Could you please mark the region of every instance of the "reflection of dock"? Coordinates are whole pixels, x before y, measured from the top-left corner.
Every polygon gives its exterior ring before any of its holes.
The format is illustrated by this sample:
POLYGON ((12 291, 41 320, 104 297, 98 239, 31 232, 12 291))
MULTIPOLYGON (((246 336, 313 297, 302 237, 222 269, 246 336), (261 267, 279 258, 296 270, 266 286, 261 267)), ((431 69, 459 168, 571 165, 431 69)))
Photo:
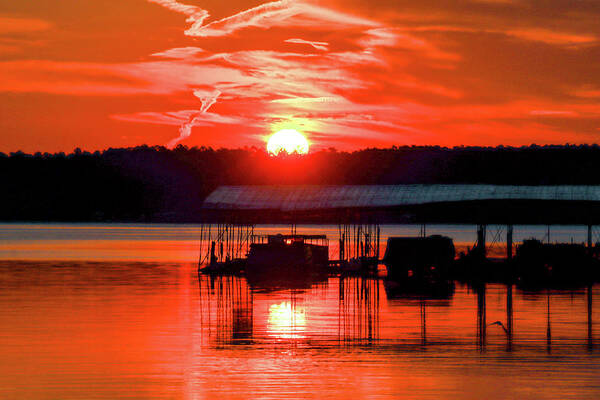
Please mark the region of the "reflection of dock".
POLYGON ((461 285, 442 296, 438 293, 391 292, 387 289, 385 280, 365 277, 330 277, 327 283, 312 285, 306 289, 282 288, 270 290, 252 289, 243 277, 199 275, 199 303, 202 338, 210 345, 218 347, 245 344, 268 343, 276 339, 279 344, 307 344, 352 346, 356 345, 401 346, 414 349, 438 346, 462 346, 486 351, 544 350, 548 352, 559 352, 563 349, 578 347, 593 351, 597 345, 593 330, 593 286, 575 290, 546 289, 533 291, 522 291, 513 285, 481 284, 470 288, 461 285), (573 329, 573 322, 577 323, 577 329, 573 329), (456 315, 449 320, 447 315, 456 315))
POLYGON ((341 277, 339 281, 338 332, 339 340, 343 342, 371 342, 379 338, 379 327, 380 287, 381 281, 373 278, 341 277))
MULTIPOLYGON (((504 332, 506 336, 506 351, 512 351, 514 342, 514 321, 513 298, 513 285, 506 285, 506 304, 505 309, 506 316, 504 321, 499 320, 487 324, 486 288, 484 284, 474 289, 477 296, 477 344, 481 350, 485 349, 487 342, 487 330, 490 326, 495 325, 499 326, 504 332)), ((551 306, 552 294, 552 290, 546 289, 539 292, 539 295, 544 297, 545 308, 544 312, 545 334, 545 347, 547 352, 550 353, 553 347, 552 326, 552 310, 551 306)), ((587 346, 590 350, 594 348, 593 327, 593 288, 590 284, 586 289, 586 336, 585 341, 587 346)))
POLYGON ((247 284, 245 279, 233 276, 207 276, 199 275, 199 294, 201 323, 203 332, 207 333, 210 340, 214 340, 217 345, 234 344, 246 344, 251 342, 253 337, 253 295, 247 284))

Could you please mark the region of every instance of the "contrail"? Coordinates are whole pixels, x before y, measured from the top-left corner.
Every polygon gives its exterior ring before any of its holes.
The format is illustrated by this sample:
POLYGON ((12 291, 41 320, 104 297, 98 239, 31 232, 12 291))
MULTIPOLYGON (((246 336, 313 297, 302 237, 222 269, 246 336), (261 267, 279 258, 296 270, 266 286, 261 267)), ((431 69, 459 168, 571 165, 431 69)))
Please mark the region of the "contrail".
POLYGON ((196 6, 183 4, 175 0, 148 0, 149 2, 158 4, 164 7, 173 11, 181 13, 187 16, 187 22, 193 23, 198 22, 202 24, 203 22, 209 15, 208 11, 196 6))
POLYGON ((202 101, 202 105, 199 111, 191 114, 187 121, 180 126, 179 131, 179 137, 172 139, 167 145, 168 148, 173 148, 177 143, 186 138, 190 136, 192 128, 196 122, 206 111, 214 104, 221 93, 218 89, 207 95, 203 91, 195 90, 194 95, 202 101))

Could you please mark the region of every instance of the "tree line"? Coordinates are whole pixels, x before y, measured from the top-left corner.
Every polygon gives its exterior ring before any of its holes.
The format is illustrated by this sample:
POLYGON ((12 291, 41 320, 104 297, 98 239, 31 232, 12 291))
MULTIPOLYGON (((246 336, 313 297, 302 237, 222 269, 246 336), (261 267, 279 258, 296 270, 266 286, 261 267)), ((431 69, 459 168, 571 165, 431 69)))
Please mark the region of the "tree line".
POLYGON ((0 153, 0 174, 3 178, 3 194, 0 198, 0 220, 9 221, 154 221, 193 222, 198 220, 200 208, 205 197, 219 185, 331 184, 336 185, 442 183, 475 183, 529 185, 558 184, 600 185, 600 145, 572 145, 509 147, 469 147, 407 146, 342 152, 331 149, 314 152, 304 156, 292 155, 274 157, 257 148, 230 149, 215 149, 204 147, 187 147, 181 145, 171 150, 161 146, 145 146, 111 149, 92 153, 77 149, 72 153, 0 153))

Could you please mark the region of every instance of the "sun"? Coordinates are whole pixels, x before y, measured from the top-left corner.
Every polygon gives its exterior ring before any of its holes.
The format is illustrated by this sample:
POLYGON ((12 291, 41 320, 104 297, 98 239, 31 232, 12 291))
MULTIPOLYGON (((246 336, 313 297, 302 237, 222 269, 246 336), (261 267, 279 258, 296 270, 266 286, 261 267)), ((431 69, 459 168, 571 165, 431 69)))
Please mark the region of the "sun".
POLYGON ((307 154, 309 150, 309 144, 306 138, 301 133, 294 129, 282 129, 271 136, 267 143, 267 151, 273 155, 277 155, 284 150, 288 154, 296 153, 299 154, 307 154))

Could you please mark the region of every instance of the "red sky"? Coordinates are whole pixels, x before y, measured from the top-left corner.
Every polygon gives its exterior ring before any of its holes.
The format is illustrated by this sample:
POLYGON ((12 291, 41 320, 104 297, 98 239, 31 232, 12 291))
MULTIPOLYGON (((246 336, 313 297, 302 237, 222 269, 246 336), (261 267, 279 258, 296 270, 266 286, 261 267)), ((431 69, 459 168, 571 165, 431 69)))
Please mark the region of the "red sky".
POLYGON ((600 133, 600 2, 593 0, 468 0, 462 1, 364 0, 281 1, 163 0, 46 0, 26 1, 0 0, 0 151, 70 151, 76 147, 92 150, 145 144, 154 145, 181 144, 219 147, 264 146, 266 136, 282 128, 294 128, 306 134, 314 148, 331 146, 345 150, 406 144, 473 145, 514 145, 556 143, 595 143, 600 133), (190 136, 177 141, 181 131, 190 136))

